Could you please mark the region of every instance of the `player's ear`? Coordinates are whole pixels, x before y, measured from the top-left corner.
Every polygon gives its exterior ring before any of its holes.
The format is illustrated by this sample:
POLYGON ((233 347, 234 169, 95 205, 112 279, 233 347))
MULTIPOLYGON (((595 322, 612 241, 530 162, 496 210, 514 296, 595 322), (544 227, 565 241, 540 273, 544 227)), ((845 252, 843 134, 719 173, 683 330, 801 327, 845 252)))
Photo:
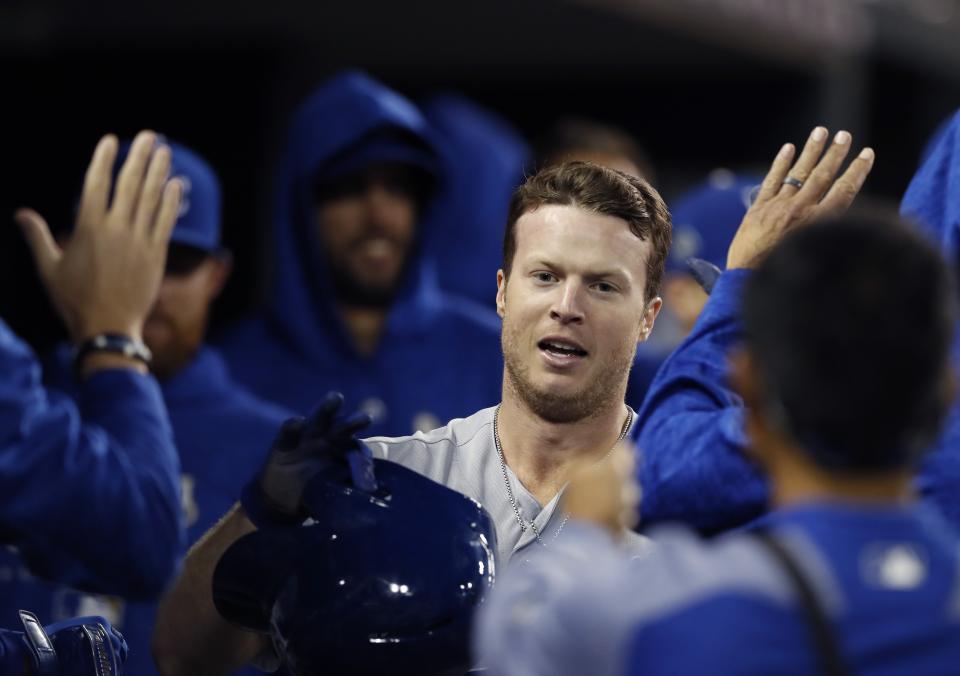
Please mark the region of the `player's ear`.
POLYGON ((218 297, 226 284, 233 270, 233 258, 231 253, 225 249, 219 251, 209 259, 211 267, 211 274, 208 282, 209 286, 209 295, 211 299, 218 297))
POLYGON ((638 343, 646 341, 649 337, 655 323, 657 317, 662 307, 662 298, 658 296, 647 302, 641 319, 638 338, 638 343))
POLYGON ((498 315, 503 318, 505 314, 505 296, 507 280, 503 270, 499 269, 497 272, 497 283, 496 306, 496 310, 498 315))

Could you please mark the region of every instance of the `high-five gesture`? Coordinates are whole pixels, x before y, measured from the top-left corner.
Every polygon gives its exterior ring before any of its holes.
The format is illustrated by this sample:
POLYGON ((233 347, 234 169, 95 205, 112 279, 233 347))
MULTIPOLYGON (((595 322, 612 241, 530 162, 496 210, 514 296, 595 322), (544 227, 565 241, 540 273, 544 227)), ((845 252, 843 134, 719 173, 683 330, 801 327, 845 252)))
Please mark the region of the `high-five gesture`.
POLYGON ((794 164, 795 147, 788 142, 781 148, 763 182, 753 204, 745 216, 728 250, 727 268, 753 268, 765 254, 790 230, 819 219, 840 215, 849 207, 860 190, 873 165, 875 153, 869 148, 864 148, 839 178, 835 178, 851 147, 852 137, 847 131, 839 131, 826 151, 828 132, 825 127, 815 127, 801 153, 794 164))
POLYGON ((151 132, 141 132, 135 139, 117 180, 111 201, 112 169, 118 150, 117 138, 111 135, 103 137, 96 148, 86 174, 75 228, 67 244, 61 249, 55 241, 45 220, 32 209, 21 209, 15 214, 32 252, 41 279, 76 344, 94 335, 108 333, 121 334, 140 341, 143 323, 155 300, 163 274, 168 240, 177 218, 182 190, 179 180, 169 180, 170 149, 157 143, 157 135, 151 132))

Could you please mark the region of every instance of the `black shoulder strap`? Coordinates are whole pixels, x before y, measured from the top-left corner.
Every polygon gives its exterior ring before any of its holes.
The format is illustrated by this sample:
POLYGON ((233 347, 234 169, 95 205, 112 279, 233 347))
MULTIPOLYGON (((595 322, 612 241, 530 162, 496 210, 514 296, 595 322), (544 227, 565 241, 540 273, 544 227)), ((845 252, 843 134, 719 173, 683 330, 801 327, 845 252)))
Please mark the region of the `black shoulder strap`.
POLYGON ((850 672, 843 658, 830 621, 812 586, 800 567, 794 556, 768 529, 758 529, 753 532, 755 537, 774 557, 786 572, 792 583, 801 603, 806 621, 819 659, 821 673, 827 676, 849 676, 850 672))

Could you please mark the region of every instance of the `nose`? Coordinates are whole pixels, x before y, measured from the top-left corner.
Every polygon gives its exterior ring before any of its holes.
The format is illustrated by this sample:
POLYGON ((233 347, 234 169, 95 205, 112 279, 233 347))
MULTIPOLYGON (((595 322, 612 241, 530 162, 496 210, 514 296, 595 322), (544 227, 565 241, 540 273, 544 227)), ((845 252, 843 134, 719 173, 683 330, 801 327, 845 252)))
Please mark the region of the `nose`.
POLYGON ((568 279, 558 289, 558 294, 551 307, 550 317, 562 324, 582 324, 584 320, 584 315, 581 303, 581 286, 576 280, 568 279))
POLYGON ((164 303, 168 303, 174 291, 175 283, 166 277, 161 282, 154 303, 154 307, 157 307, 164 303))
POLYGON ((388 188, 378 181, 372 181, 368 186, 365 195, 365 201, 368 215, 371 221, 378 224, 389 223, 395 210, 396 200, 396 196, 392 194, 388 188))

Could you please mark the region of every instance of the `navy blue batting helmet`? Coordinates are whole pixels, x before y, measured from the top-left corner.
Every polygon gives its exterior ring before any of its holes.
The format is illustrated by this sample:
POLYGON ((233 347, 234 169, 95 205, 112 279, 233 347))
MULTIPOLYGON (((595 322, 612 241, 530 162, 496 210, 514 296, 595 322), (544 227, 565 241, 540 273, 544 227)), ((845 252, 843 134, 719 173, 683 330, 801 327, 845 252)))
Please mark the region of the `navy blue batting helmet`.
POLYGON ((312 519, 304 525, 261 530, 239 539, 222 557, 214 574, 213 591, 216 608, 226 619, 247 628, 270 634, 276 651, 286 667, 299 676, 315 674, 435 674, 464 672, 469 664, 469 632, 475 608, 494 581, 496 537, 492 519, 479 503, 391 461, 374 460, 377 489, 369 493, 355 488, 343 468, 332 468, 311 480, 303 498, 312 519))

